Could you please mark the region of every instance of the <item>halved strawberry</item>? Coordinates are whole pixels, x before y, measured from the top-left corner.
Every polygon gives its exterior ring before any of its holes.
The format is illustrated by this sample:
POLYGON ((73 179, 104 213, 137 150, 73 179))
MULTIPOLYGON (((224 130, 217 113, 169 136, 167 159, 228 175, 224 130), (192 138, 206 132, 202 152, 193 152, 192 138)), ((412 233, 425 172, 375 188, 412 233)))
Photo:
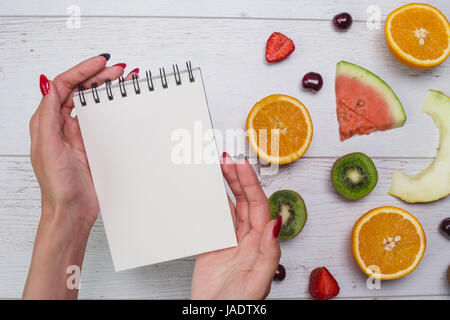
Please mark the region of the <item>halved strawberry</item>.
POLYGON ((267 41, 266 48, 266 60, 269 62, 275 62, 283 59, 287 57, 295 50, 295 46, 292 40, 283 34, 281 33, 275 32, 271 34, 271 35, 267 41))
POLYGON ((309 290, 311 295, 314 300, 325 300, 330 299, 334 297, 338 294, 340 289, 337 282, 331 274, 326 267, 320 267, 315 269, 311 272, 310 277, 309 290))

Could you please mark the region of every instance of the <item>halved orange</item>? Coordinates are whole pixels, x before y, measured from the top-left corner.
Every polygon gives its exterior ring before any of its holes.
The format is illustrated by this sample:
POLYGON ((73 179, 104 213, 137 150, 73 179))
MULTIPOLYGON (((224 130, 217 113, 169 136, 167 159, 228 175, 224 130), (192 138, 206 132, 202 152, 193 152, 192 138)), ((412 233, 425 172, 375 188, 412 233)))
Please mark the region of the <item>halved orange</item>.
POLYGON ((282 164, 293 162, 302 156, 306 151, 311 143, 313 132, 313 125, 308 111, 304 105, 298 100, 287 95, 276 94, 268 96, 255 104, 248 115, 246 127, 249 144, 261 159, 271 163, 282 164))
POLYGON ((396 207, 386 206, 373 209, 361 217, 356 223, 353 229, 352 236, 352 249, 355 260, 362 271, 369 276, 383 280, 390 280, 402 277, 410 273, 417 267, 423 256, 426 246, 426 238, 422 226, 416 218, 406 211, 396 207))
POLYGON ((434 7, 428 4, 412 3, 403 6, 395 10, 388 15, 385 25, 385 36, 390 51, 395 58, 407 66, 414 69, 427 69, 432 68, 442 63, 450 55, 450 25, 444 14, 434 7))

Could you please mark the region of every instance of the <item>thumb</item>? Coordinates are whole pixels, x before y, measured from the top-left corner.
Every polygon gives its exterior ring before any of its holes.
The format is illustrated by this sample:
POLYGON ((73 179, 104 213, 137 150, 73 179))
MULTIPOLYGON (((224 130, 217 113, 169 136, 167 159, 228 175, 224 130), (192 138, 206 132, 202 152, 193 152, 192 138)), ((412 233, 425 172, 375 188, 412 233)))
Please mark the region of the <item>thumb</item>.
POLYGON ((281 255, 281 250, 279 245, 278 236, 281 228, 282 220, 280 215, 277 219, 269 221, 266 225, 261 236, 259 255, 255 263, 254 272, 255 280, 255 284, 261 286, 269 286, 273 279, 276 270, 278 266, 281 255))
POLYGON ((43 137, 48 136, 53 136, 59 134, 61 130, 61 105, 59 97, 56 89, 51 81, 49 81, 45 75, 40 75, 40 87, 43 97, 38 108, 39 112, 39 127, 40 133, 43 137))

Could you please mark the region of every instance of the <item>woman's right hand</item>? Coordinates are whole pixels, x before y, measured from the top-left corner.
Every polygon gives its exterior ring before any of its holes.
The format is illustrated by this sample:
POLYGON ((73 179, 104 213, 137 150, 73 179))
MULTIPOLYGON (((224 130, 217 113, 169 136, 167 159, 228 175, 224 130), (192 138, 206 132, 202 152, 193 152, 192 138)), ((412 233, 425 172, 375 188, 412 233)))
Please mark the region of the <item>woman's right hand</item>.
POLYGON ((222 170, 225 178, 236 199, 236 206, 229 200, 231 214, 234 224, 238 246, 221 250, 205 253, 197 256, 192 280, 191 299, 263 299, 269 294, 273 277, 278 266, 281 254, 278 238, 282 224, 281 217, 271 221, 268 201, 252 167, 246 159, 240 159, 236 164, 225 152, 222 159, 222 170))

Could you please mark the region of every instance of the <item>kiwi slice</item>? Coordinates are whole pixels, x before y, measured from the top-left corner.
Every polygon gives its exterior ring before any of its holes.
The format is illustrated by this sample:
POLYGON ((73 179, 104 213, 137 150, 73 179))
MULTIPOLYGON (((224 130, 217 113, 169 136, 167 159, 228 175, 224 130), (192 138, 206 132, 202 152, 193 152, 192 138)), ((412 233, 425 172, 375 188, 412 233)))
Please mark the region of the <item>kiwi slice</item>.
POLYGON ((282 216, 282 226, 279 237, 283 239, 289 239, 295 237, 303 228, 306 222, 307 216, 306 208, 302 197, 296 192, 289 190, 281 190, 272 194, 269 200, 271 218, 275 220, 278 216, 282 216))
POLYGON ((378 180, 378 175, 377 170, 372 160, 366 155, 362 153, 350 153, 336 160, 332 169, 331 174, 332 183, 338 192, 345 197, 354 200, 361 199, 370 193, 376 185, 378 180))

